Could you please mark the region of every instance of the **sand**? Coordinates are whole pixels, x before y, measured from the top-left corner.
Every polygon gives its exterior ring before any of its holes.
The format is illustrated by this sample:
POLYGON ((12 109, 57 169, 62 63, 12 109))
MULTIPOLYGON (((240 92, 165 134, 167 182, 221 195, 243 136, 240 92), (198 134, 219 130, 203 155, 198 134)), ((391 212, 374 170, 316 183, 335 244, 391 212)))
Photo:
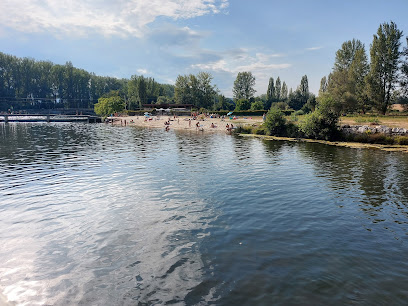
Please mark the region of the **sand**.
POLYGON ((226 118, 224 121, 220 118, 204 118, 204 120, 193 120, 189 117, 185 116, 174 117, 162 116, 161 117, 155 116, 151 116, 148 121, 142 116, 125 116, 123 117, 114 117, 114 125, 124 126, 124 122, 126 119, 126 126, 135 126, 151 128, 160 128, 164 130, 166 126, 164 123, 170 119, 169 130, 178 130, 193 131, 209 133, 221 132, 225 133, 228 132, 226 128, 227 124, 231 125, 232 123, 234 127, 249 125, 255 125, 259 126, 262 122, 262 117, 239 117, 235 119, 226 118), (195 127, 197 123, 199 123, 199 127, 195 127), (215 127, 210 127, 213 123, 215 127))

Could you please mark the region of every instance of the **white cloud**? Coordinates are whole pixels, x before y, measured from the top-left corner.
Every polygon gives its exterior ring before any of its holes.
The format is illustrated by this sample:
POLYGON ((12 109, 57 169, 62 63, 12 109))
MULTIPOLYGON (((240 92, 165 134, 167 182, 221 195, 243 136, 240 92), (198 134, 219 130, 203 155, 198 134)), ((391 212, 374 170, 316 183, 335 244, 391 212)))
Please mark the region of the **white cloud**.
POLYGON ((310 51, 319 50, 323 48, 322 46, 315 46, 317 47, 306 48, 306 50, 310 51))
POLYGON ((85 35, 92 32, 97 32, 106 35, 114 35, 142 37, 146 30, 146 26, 160 16, 168 17, 175 20, 192 18, 208 14, 218 14, 228 6, 228 0, 119 0, 73 0, 69 1, 53 0, 34 1, 30 0, 1 0, 0 5, 0 25, 6 28, 11 28, 23 32, 50 32, 56 35, 64 34, 85 35))
POLYGON ((148 74, 149 73, 147 69, 143 69, 141 68, 142 69, 137 69, 137 72, 141 74, 148 74))

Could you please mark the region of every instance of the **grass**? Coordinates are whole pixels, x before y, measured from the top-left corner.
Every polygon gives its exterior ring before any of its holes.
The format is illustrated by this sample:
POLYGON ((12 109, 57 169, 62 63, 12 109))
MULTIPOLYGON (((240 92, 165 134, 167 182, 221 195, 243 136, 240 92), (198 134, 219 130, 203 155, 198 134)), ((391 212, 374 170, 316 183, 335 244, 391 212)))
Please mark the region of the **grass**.
POLYGON ((358 115, 360 116, 343 116, 339 119, 341 124, 358 125, 364 124, 367 125, 371 123, 375 124, 379 124, 387 126, 393 128, 393 127, 408 128, 408 116, 404 116, 400 115, 396 116, 389 115, 383 116, 380 115, 376 116, 369 115, 365 116, 358 115))

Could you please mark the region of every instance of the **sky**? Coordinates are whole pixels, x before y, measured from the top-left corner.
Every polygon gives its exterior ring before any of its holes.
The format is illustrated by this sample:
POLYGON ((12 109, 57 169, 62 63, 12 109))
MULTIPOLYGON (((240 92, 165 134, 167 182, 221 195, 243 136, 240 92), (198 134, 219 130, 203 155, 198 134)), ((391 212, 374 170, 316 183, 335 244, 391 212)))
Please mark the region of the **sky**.
POLYGON ((329 74, 333 66, 336 52, 345 41, 355 38, 364 42, 368 54, 371 42, 380 24, 392 21, 405 33, 402 45, 406 46, 405 38, 408 34, 408 0, 385 1, 381 0, 290 0, 131 0, 0 0, 0 52, 22 57, 28 57, 60 64, 71 61, 75 67, 84 69, 97 75, 129 78, 133 75, 142 75, 153 78, 160 83, 174 84, 177 76, 204 71, 211 73, 213 82, 224 95, 232 98, 232 87, 238 72, 249 71, 256 77, 256 95, 266 94, 269 77, 278 78, 295 91, 303 75, 307 75, 311 92, 318 94, 321 78, 329 74))

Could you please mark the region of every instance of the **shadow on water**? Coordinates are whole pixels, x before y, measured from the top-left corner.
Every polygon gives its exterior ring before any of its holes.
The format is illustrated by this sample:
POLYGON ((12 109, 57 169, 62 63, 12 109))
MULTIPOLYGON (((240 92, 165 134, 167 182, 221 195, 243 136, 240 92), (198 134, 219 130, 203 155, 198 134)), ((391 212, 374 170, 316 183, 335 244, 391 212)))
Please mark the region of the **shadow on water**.
POLYGON ((371 230, 373 224, 381 223, 382 227, 393 231, 398 228, 399 238, 404 238, 408 233, 406 228, 401 232, 401 227, 394 224, 407 224, 408 210, 408 163, 408 156, 402 153, 388 152, 369 149, 351 149, 328 146, 323 146, 319 144, 303 144, 299 151, 308 161, 312 162, 317 176, 325 178, 328 187, 338 200, 337 205, 341 206, 358 207, 363 214, 362 221, 367 229, 371 230), (368 219, 369 223, 363 221, 368 219))

